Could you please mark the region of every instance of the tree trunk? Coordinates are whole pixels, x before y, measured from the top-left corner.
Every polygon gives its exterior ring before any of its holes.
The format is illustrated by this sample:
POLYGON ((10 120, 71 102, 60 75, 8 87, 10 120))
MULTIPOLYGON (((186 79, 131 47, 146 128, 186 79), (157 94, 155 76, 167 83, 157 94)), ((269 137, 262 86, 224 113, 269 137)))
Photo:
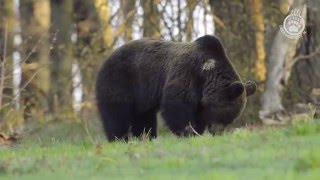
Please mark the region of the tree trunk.
POLYGON ((288 86, 285 91, 285 104, 304 103, 304 104, 311 103, 320 106, 320 96, 315 93, 314 94, 315 90, 320 88, 320 24, 320 13, 319 9, 320 5, 320 1, 316 0, 309 0, 305 3, 307 4, 306 34, 303 38, 300 46, 297 51, 297 63, 293 67, 292 73, 290 78, 288 82, 288 86), (308 57, 306 58, 299 58, 300 57, 308 57))
POLYGON ((0 130, 1 128, 1 123, 6 114, 9 110, 13 108, 14 103, 13 98, 13 78, 12 80, 13 74, 13 63, 12 55, 14 47, 13 46, 13 41, 15 26, 16 21, 14 11, 14 5, 13 1, 9 0, 4 0, 0 2, 0 130))
POLYGON ((102 25, 96 8, 95 7, 94 1, 80 0, 74 0, 74 21, 76 25, 77 40, 75 46, 76 58, 78 62, 80 67, 82 88, 83 92, 83 96, 82 98, 83 102, 81 108, 82 114, 86 114, 92 111, 94 99, 94 85, 96 77, 98 70, 102 63, 102 60, 106 57, 107 51, 105 40, 102 38, 103 34, 103 30, 106 24, 102 25))
POLYGON ((189 42, 192 40, 192 34, 194 30, 194 21, 193 14, 195 9, 197 5, 196 1, 192 0, 187 0, 188 14, 188 19, 186 23, 186 41, 189 42))
POLYGON ((161 37, 160 20, 160 15, 159 11, 157 7, 157 1, 155 0, 141 0, 141 5, 144 11, 143 16, 143 37, 148 37, 158 39, 161 37))
POLYGON ((105 44, 106 48, 109 49, 113 46, 114 40, 112 29, 112 28, 110 25, 110 17, 111 11, 109 7, 109 1, 107 0, 94 0, 95 2, 96 11, 97 11, 100 21, 102 32, 103 39, 105 44))
POLYGON ((48 95, 50 84, 49 75, 50 77, 49 66, 49 61, 48 59, 50 46, 49 45, 48 38, 50 23, 50 4, 49 0, 32 0, 24 1, 20 1, 21 34, 22 38, 21 51, 22 62, 21 67, 22 67, 21 94, 21 107, 24 108, 24 118, 27 119, 33 117, 38 117, 49 111, 48 110, 48 95))
MULTIPOLYGON (((222 1, 210 0, 209 3, 214 17, 215 27, 215 33, 221 40, 224 46, 231 61, 240 75, 244 81, 248 79, 252 79, 255 74, 254 70, 257 56, 256 51, 251 51, 247 49, 255 49, 255 31, 254 26, 250 23, 250 19, 251 13, 249 7, 249 2, 245 0, 226 1, 222 1)), ((257 118, 258 114, 257 112, 259 107, 255 105, 259 102, 258 95, 254 95, 256 96, 250 97, 250 101, 248 101, 247 106, 241 118, 237 123, 252 123, 248 120, 253 120, 257 118)))
POLYGON ((135 12, 135 1, 121 0, 121 7, 123 14, 124 24, 125 28, 124 33, 124 38, 125 42, 128 42, 132 40, 133 23, 135 12))
MULTIPOLYGON (((291 71, 290 69, 286 68, 286 64, 289 64, 292 60, 295 54, 297 45, 298 43, 298 39, 290 39, 285 36, 279 29, 278 31, 271 47, 269 58, 267 81, 266 80, 265 90, 262 96, 261 103, 261 109, 259 112, 259 116, 262 121, 266 124, 271 124, 286 123, 287 120, 289 120, 284 107, 282 103, 282 98, 281 94, 286 81, 286 77, 291 71)), ((306 10, 305 7, 305 1, 301 0, 297 0, 293 2, 293 7, 301 9, 305 17, 306 10)), ((280 4, 280 7, 286 6, 280 4)), ((295 91, 295 89, 291 89, 290 91, 295 91)))
POLYGON ((257 59, 254 66, 254 71, 256 79, 261 82, 265 80, 266 76, 266 70, 265 55, 266 57, 265 48, 265 37, 264 39, 265 33, 264 35, 265 28, 264 23, 265 25, 263 14, 263 10, 262 8, 263 4, 262 0, 249 0, 249 5, 251 13, 251 20, 252 20, 255 32, 255 47, 257 59))
POLYGON ((72 112, 72 75, 73 53, 71 38, 73 31, 72 25, 73 25, 72 17, 73 13, 73 3, 71 0, 65 1, 55 0, 51 0, 51 33, 53 36, 53 41, 51 47, 50 59, 51 63, 50 70, 51 68, 51 75, 50 98, 50 110, 54 115, 58 115, 72 112))

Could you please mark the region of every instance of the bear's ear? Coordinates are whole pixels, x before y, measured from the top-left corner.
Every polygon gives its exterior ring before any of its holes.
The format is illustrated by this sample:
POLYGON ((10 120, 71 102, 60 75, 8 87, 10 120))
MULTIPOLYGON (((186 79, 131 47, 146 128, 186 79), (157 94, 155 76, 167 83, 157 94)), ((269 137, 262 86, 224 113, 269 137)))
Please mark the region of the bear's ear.
POLYGON ((244 91, 244 87, 242 83, 239 81, 237 81, 232 83, 231 82, 230 86, 227 87, 226 91, 226 95, 228 99, 232 101, 233 99, 234 101, 237 97, 241 96, 241 95, 244 91))
POLYGON ((257 86, 255 82, 253 81, 248 81, 243 85, 245 85, 246 95, 249 96, 253 95, 256 91, 257 90, 257 86))

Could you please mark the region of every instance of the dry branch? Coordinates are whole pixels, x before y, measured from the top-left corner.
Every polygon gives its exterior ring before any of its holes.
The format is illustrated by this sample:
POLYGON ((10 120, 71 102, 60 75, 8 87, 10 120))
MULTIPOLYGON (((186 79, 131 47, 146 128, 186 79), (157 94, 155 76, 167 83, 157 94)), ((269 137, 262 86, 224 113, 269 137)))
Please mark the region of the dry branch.
POLYGON ((288 70, 292 68, 292 66, 293 66, 300 60, 306 60, 314 57, 315 56, 320 54, 320 46, 318 47, 311 53, 307 55, 300 55, 292 59, 291 63, 286 66, 286 70, 288 70))

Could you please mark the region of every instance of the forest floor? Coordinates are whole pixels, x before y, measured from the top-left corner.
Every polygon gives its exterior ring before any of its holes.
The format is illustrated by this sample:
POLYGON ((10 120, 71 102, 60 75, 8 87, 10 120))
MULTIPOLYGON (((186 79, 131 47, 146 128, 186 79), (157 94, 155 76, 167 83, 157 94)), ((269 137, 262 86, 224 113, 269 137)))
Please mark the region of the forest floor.
POLYGON ((280 127, 254 128, 240 128, 216 137, 209 135, 190 138, 177 138, 168 133, 161 133, 158 139, 152 141, 131 139, 129 143, 118 142, 114 143, 107 143, 101 132, 93 133, 92 129, 85 127, 80 123, 54 123, 42 129, 40 128, 20 143, 12 147, 0 147, 0 179, 78 179, 246 179, 320 179, 320 120, 312 120, 305 122, 300 122, 280 127))

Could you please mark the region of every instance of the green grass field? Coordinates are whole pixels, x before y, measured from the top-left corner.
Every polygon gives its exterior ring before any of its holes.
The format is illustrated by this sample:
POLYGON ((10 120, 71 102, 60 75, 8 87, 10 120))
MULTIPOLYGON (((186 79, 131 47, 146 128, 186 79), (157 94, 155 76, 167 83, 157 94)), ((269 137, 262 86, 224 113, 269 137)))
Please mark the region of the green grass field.
POLYGON ((101 133, 94 133, 89 136, 87 131, 83 130, 80 135, 70 129, 77 129, 77 125, 70 126, 64 125, 59 128, 48 128, 45 133, 40 130, 15 147, 0 149, 0 179, 108 179, 247 179, 320 179, 320 124, 318 119, 314 121, 302 122, 283 127, 263 128, 240 128, 220 136, 213 137, 207 134, 201 137, 185 138, 179 139, 167 133, 153 141, 141 140, 132 140, 128 143, 107 143, 101 133))

